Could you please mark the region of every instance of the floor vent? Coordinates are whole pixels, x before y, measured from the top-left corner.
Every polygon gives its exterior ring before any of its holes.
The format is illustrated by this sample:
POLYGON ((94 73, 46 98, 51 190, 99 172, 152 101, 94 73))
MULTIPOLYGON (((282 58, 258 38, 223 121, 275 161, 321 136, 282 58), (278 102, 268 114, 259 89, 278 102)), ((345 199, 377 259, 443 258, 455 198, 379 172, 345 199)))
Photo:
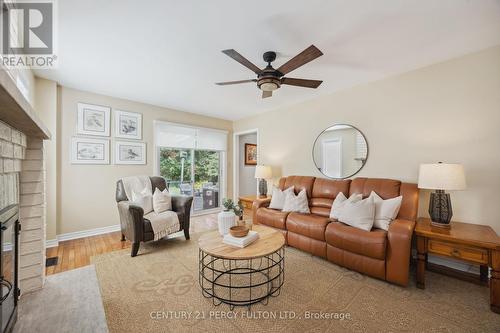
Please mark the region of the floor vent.
POLYGON ((46 258, 46 267, 54 266, 57 265, 58 261, 58 257, 48 257, 50 258, 46 258))

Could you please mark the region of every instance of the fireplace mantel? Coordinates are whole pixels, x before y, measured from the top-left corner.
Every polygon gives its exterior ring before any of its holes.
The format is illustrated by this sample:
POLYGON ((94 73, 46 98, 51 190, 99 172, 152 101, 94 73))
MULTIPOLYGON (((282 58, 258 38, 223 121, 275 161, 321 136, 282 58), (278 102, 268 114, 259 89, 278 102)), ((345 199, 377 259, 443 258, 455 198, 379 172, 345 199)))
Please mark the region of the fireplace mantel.
POLYGON ((36 114, 33 108, 19 90, 9 75, 4 67, 0 64, 0 120, 6 123, 24 133, 25 135, 41 139, 50 139, 51 135, 47 128, 36 114))

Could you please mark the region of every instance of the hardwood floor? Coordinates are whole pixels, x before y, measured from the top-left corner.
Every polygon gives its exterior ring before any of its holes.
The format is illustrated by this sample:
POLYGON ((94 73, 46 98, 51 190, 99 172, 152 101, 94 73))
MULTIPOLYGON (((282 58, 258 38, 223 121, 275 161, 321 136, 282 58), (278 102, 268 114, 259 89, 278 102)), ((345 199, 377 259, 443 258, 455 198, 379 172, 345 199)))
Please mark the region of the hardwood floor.
MULTIPOLYGON (((131 241, 121 241, 121 232, 115 232, 94 236, 60 242, 57 247, 48 248, 46 251, 47 258, 58 256, 58 264, 54 266, 46 267, 46 275, 54 274, 89 265, 91 257, 100 254, 127 248, 131 248, 131 241)), ((217 228, 217 213, 192 217, 190 223, 190 233, 197 233, 217 228)))

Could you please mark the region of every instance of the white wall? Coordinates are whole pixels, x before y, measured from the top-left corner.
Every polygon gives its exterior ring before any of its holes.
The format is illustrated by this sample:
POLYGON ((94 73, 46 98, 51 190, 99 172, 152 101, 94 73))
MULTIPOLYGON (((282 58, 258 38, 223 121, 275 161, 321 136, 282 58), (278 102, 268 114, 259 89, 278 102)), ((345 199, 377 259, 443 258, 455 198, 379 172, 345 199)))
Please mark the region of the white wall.
POLYGON ((256 133, 248 133, 250 134, 239 135, 239 155, 238 159, 239 167, 239 196, 248 195, 256 195, 257 191, 255 175, 255 166, 245 165, 245 143, 257 144, 257 137, 256 133))
MULTIPOLYGON (((417 182, 419 164, 442 161, 464 164, 468 186, 467 190, 451 194, 454 212, 454 220, 490 225, 500 234, 499 206, 500 198, 500 45, 487 50, 382 80, 358 86, 296 105, 261 114, 234 122, 234 132, 255 128, 259 128, 259 162, 273 166, 273 175, 307 175, 322 176, 315 167, 311 155, 313 143, 318 134, 327 127, 336 123, 352 124, 364 133, 368 142, 369 152, 367 163, 357 176, 391 178, 411 182, 417 182)), ((419 216, 428 216, 428 191, 423 191, 420 200, 419 216)), ((281 89, 301 89, 287 86, 281 89)))
MULTIPOLYGON (((119 220, 115 197, 116 180, 126 176, 141 175, 153 175, 155 169, 153 121, 160 120, 198 126, 228 130, 228 156, 232 156, 231 130, 233 122, 225 120, 188 113, 112 97, 85 92, 64 87, 58 87, 60 133, 58 137, 58 144, 60 153, 58 159, 60 168, 59 173, 58 230, 58 234, 80 231, 119 224, 119 220), (143 138, 140 142, 146 142, 147 148, 147 165, 76 165, 70 163, 70 155, 71 137, 76 136, 77 116, 77 102, 107 106, 116 109, 143 113, 143 138)), ((228 198, 232 196, 232 181, 231 176, 232 164, 228 158, 227 168, 228 178, 226 186, 228 198)), ((111 129, 110 145, 111 155, 110 161, 114 160, 114 118, 112 114, 111 120, 112 124, 111 129)))

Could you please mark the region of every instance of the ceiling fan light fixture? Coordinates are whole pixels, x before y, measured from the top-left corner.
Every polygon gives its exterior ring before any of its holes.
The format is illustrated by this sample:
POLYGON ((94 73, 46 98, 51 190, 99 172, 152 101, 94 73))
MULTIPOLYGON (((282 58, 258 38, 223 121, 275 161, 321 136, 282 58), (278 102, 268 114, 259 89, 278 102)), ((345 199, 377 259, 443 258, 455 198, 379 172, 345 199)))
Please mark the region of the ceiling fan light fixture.
POLYGON ((260 89, 263 91, 273 91, 279 88, 279 87, 276 83, 272 82, 268 82, 260 85, 260 89))
POLYGON ((260 90, 265 91, 273 91, 279 88, 280 88, 280 81, 278 78, 272 77, 267 77, 265 78, 261 78, 257 83, 260 90))

